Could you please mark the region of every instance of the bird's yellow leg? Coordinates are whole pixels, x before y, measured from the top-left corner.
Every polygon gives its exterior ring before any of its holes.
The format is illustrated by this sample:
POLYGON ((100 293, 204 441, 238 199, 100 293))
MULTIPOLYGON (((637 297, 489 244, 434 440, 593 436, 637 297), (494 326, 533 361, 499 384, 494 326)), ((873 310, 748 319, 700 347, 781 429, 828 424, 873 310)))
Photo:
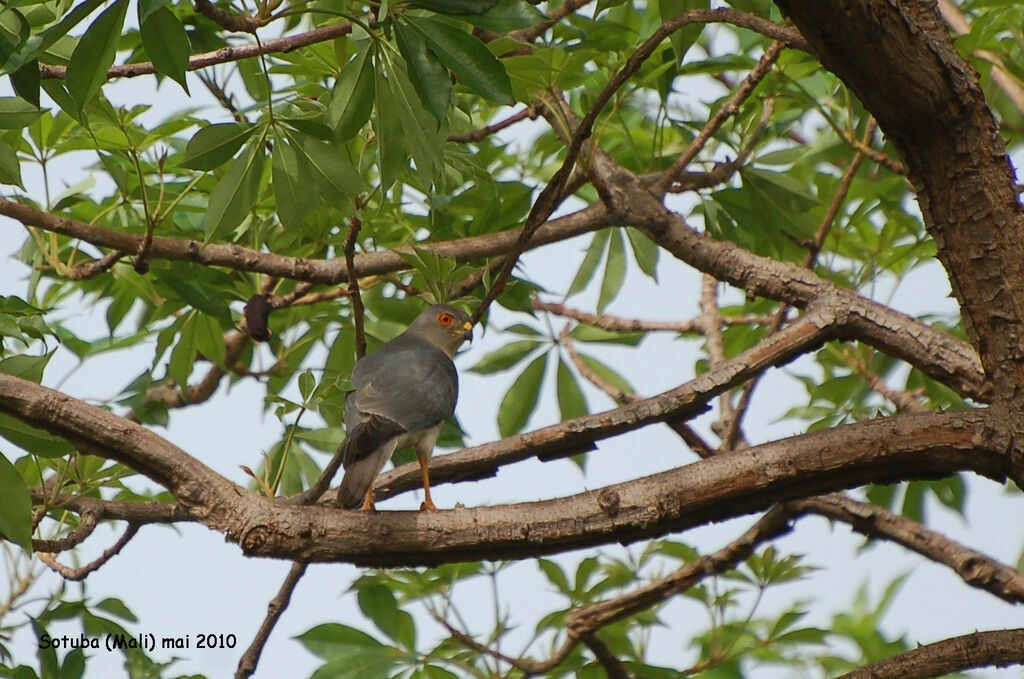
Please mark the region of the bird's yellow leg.
POLYGON ((421 468, 425 499, 421 506, 421 511, 425 509, 430 510, 437 510, 437 508, 432 501, 430 493, 429 474, 427 463, 427 459, 421 456, 417 455, 418 460, 421 468))
POLYGON ((360 508, 364 511, 371 511, 375 510, 374 493, 373 489, 371 484, 371 487, 367 490, 362 507, 360 508))

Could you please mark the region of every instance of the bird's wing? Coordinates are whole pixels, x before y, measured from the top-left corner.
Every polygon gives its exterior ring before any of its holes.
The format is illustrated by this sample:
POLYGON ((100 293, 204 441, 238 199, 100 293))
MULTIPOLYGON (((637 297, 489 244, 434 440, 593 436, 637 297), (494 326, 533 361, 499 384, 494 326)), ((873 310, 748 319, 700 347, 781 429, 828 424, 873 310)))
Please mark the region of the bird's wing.
POLYGON ((444 353, 428 343, 414 340, 394 341, 358 362, 351 378, 356 388, 346 397, 345 416, 348 433, 344 446, 343 464, 347 470, 352 463, 373 455, 385 442, 409 432, 424 430, 437 424, 453 413, 457 399, 458 381, 454 365, 444 353))
MULTIPOLYGON (((407 342, 383 348, 371 356, 379 358, 359 372, 359 386, 350 396, 354 408, 362 418, 384 419, 398 425, 405 432, 421 430, 431 426, 453 414, 458 396, 458 379, 456 370, 450 358, 437 348, 425 342, 407 342)), ((377 422, 376 427, 386 429, 382 422, 377 422)))

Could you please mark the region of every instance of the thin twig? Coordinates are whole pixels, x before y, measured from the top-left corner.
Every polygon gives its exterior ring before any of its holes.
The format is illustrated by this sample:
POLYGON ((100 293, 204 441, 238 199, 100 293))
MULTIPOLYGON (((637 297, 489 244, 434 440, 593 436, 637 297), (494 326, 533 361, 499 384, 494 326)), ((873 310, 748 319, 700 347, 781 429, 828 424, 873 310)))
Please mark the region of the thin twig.
POLYGON ((537 113, 534 107, 531 105, 499 122, 484 127, 469 133, 453 133, 447 136, 447 141, 458 143, 473 143, 481 140, 523 120, 528 118, 532 120, 536 119, 537 113))
POLYGON ((362 224, 359 218, 352 216, 349 220, 349 228, 343 248, 348 275, 348 292, 351 298, 353 310, 353 320, 355 335, 355 347, 357 359, 365 356, 367 344, 364 329, 364 310, 360 292, 359 281, 355 271, 354 256, 355 246, 362 224))
POLYGON ((757 64, 741 83, 732 95, 710 118, 699 133, 672 165, 649 190, 656 196, 663 196, 669 189, 677 176, 681 174, 725 121, 739 112, 739 107, 750 95, 771 69, 784 46, 783 42, 775 40, 764 53, 757 64))
POLYGON ((79 524, 74 530, 64 537, 51 540, 32 540, 33 550, 37 552, 54 553, 70 549, 80 544, 94 532, 98 522, 95 512, 89 511, 83 511, 80 516, 79 524))
POLYGON ((54 571, 58 573, 67 580, 78 581, 85 579, 89 574, 99 569, 111 558, 120 552, 127 543, 133 538, 141 527, 135 523, 130 523, 120 538, 97 559, 80 568, 71 568, 59 563, 52 554, 39 551, 38 555, 41 561, 54 571))
POLYGON ((269 603, 267 614, 261 626, 252 642, 240 659, 235 675, 235 679, 246 679, 253 674, 258 664, 263 649, 280 616, 288 606, 295 588, 307 569, 307 563, 295 561, 276 595, 269 603))
POLYGON ((68 269, 64 274, 67 279, 76 281, 90 279, 100 274, 110 270, 119 260, 125 256, 125 253, 119 250, 113 250, 99 259, 81 263, 68 269))
MULTIPOLYGON (((573 319, 579 322, 606 330, 625 333, 665 331, 685 334, 702 332, 702 322, 700 318, 683 321, 661 321, 623 318, 604 314, 596 315, 568 307, 563 304, 543 301, 536 297, 530 301, 534 310, 542 310, 560 316, 573 319)), ((740 316, 719 316, 724 326, 742 325, 764 325, 770 323, 773 317, 768 315, 740 316)))

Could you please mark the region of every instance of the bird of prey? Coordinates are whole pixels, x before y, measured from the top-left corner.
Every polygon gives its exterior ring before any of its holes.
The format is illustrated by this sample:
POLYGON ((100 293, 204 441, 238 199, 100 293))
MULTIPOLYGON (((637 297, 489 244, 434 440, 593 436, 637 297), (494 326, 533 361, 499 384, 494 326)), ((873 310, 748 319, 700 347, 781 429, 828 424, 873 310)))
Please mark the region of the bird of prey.
POLYGON ((338 506, 354 509, 361 501, 363 510, 374 509, 372 482, 397 448, 414 446, 421 469, 425 494, 424 509, 437 509, 430 497, 428 463, 444 420, 454 413, 458 392, 458 377, 452 358, 463 342, 472 340, 472 321, 463 311, 447 305, 433 305, 422 312, 404 332, 355 364, 351 377, 354 388, 346 397, 344 411, 347 435, 342 444, 344 475, 338 494, 338 506))

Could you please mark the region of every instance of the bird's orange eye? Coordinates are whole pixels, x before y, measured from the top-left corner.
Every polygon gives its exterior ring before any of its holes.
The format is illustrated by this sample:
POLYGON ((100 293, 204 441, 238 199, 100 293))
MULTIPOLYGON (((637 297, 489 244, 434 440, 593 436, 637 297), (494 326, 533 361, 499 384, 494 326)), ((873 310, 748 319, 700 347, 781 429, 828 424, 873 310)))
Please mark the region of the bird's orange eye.
POLYGON ((438 321, 441 325, 446 327, 451 326, 454 321, 454 319, 452 315, 446 312, 443 312, 438 317, 438 321))

